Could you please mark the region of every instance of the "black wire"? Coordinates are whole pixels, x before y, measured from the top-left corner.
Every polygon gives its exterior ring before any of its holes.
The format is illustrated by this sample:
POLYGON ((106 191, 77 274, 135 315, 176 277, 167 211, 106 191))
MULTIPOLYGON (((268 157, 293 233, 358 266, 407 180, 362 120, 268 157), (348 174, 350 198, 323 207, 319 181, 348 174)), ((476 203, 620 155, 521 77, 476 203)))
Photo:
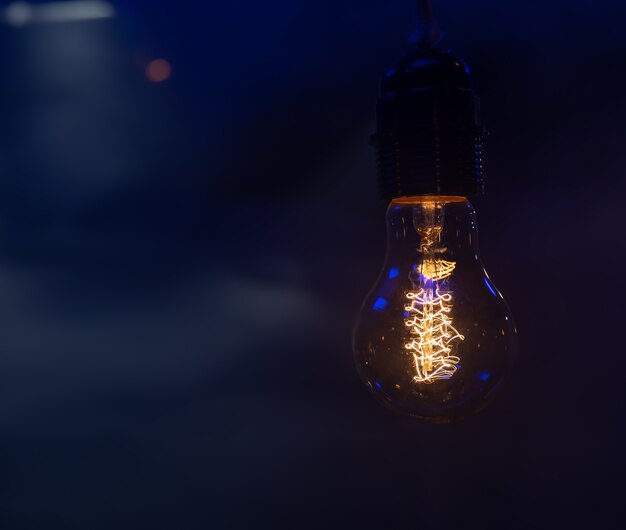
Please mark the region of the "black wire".
POLYGON ((430 47, 437 43, 441 38, 442 34, 433 15, 432 0, 417 0, 417 5, 421 21, 421 24, 411 37, 411 43, 422 47, 430 47))

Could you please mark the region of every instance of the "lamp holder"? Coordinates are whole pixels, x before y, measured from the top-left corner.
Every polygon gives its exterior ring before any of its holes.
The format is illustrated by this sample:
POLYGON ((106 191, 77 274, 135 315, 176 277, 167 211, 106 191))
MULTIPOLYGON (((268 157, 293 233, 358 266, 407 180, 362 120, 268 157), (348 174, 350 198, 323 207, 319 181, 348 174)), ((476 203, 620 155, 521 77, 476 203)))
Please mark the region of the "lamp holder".
POLYGON ((479 99, 474 90, 469 70, 464 61, 446 50, 418 43, 410 47, 387 72, 382 80, 377 107, 376 131, 370 139, 377 150, 380 196, 385 199, 417 195, 458 195, 467 197, 482 195, 484 185, 483 158, 485 131, 480 124, 479 99))

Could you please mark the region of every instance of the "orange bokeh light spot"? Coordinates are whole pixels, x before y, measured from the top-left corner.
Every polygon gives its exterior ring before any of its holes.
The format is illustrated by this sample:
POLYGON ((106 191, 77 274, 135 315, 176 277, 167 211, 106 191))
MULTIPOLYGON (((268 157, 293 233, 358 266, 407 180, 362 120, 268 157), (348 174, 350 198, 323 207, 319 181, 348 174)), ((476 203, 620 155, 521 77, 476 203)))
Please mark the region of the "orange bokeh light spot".
POLYGON ((155 59, 148 63, 146 67, 146 75, 149 80, 153 82, 162 82, 166 80, 170 77, 171 73, 171 68, 170 64, 167 60, 163 59, 155 59))

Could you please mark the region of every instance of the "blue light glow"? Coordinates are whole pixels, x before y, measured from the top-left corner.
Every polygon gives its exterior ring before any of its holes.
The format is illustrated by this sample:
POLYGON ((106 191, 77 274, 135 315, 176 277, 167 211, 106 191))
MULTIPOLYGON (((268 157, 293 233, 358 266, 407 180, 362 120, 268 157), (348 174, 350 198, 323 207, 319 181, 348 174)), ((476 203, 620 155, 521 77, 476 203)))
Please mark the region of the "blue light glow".
POLYGON ((397 268, 391 268, 389 272, 388 277, 391 279, 395 278, 399 276, 399 269, 397 268))
POLYGON ((388 303, 388 301, 381 297, 374 302, 373 308, 375 310, 383 310, 387 307, 388 303))
POLYGON ((491 285, 487 277, 484 277, 484 282, 487 287, 491 293, 494 297, 497 297, 497 294, 493 287, 491 285))
POLYGON ((477 376, 479 380, 484 382, 488 381, 491 376, 491 373, 487 371, 480 371, 477 376))
POLYGON ((389 395, 378 381, 375 381, 374 383, 378 390, 380 390, 386 399, 389 400, 391 399, 389 395))

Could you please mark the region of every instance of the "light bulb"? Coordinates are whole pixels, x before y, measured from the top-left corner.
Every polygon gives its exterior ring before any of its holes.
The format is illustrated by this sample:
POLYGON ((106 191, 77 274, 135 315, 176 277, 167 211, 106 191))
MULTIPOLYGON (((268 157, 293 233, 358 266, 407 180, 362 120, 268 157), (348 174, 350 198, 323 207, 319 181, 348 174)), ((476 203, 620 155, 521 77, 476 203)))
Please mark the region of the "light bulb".
POLYGON ((483 268, 479 253, 474 209, 465 197, 425 195, 392 199, 387 211, 387 254, 381 274, 362 307, 354 333, 354 351, 359 374, 374 396, 388 407, 421 419, 438 422, 464 417, 480 409, 489 401, 510 370, 513 358, 515 329, 508 306, 483 268))
POLYGON ((363 304, 354 333, 354 353, 359 374, 373 395, 382 403, 395 410, 426 421, 441 422, 464 417, 483 408, 498 390, 509 372, 513 361, 516 331, 507 305, 482 266, 478 246, 475 212, 467 197, 483 194, 483 129, 480 123, 478 98, 474 91, 469 70, 463 61, 444 50, 419 45, 410 49, 392 66, 383 79, 377 109, 377 128, 372 140, 378 151, 380 195, 390 201, 387 213, 387 254, 380 277, 363 304))

